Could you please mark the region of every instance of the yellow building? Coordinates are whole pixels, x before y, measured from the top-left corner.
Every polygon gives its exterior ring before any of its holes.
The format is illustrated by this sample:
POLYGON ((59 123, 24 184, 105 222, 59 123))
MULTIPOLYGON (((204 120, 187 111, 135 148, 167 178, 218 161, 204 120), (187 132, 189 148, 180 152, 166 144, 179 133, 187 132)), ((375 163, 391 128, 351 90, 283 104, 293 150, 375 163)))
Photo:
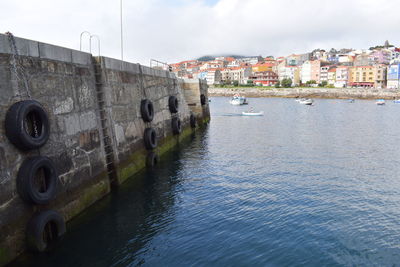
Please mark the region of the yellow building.
POLYGON ((273 71, 273 68, 274 64, 268 63, 263 63, 261 64, 256 64, 252 66, 252 70, 253 74, 254 72, 258 72, 273 71))
POLYGON ((375 79, 375 67, 373 66, 355 66, 350 69, 349 85, 352 87, 374 87, 375 79))

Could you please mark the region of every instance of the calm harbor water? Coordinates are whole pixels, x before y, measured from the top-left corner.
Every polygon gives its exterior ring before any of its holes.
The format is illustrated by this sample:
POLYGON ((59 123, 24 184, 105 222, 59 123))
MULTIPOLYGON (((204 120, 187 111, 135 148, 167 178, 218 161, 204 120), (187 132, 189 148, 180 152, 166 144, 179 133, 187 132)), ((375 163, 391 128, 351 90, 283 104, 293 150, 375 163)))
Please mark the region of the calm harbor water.
POLYGON ((95 205, 68 225, 68 234, 56 250, 44 255, 25 255, 15 262, 15 266, 221 266, 397 266, 400 262, 400 105, 388 102, 386 106, 378 106, 372 101, 316 100, 314 106, 300 105, 292 99, 249 99, 250 106, 235 107, 228 104, 228 98, 212 98, 211 106, 212 118, 207 130, 199 132, 186 144, 164 157, 155 171, 144 171, 123 185, 118 191, 95 205), (237 115, 250 107, 264 111, 264 117, 246 117, 237 115))

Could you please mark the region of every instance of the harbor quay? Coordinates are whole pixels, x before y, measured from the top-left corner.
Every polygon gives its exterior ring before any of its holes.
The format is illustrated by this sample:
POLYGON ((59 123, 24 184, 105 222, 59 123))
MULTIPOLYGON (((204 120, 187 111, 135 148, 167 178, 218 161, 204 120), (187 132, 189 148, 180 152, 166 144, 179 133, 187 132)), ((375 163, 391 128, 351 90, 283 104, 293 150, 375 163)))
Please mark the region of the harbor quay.
POLYGON ((272 97, 295 98, 318 98, 341 99, 383 99, 392 100, 400 98, 400 93, 398 90, 388 89, 362 88, 289 88, 263 88, 257 87, 253 88, 249 87, 237 88, 220 88, 210 87, 208 91, 210 96, 232 96, 236 94, 239 94, 246 97, 272 97))
POLYGON ((47 250, 60 241, 66 230, 66 223, 90 206, 108 194, 143 168, 153 168, 159 161, 159 157, 206 124, 210 118, 206 81, 195 79, 190 80, 178 79, 173 73, 106 57, 95 57, 91 54, 35 41, 15 37, 10 34, 0 34, 0 198, 0 266, 5 265, 27 250, 39 253, 47 250))

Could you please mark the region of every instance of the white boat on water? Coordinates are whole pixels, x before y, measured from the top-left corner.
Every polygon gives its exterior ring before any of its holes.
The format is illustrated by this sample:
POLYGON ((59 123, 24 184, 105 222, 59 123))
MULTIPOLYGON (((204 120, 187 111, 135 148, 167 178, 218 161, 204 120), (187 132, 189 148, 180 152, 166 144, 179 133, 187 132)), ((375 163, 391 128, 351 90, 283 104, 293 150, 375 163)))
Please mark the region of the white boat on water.
POLYGON ((248 103, 245 97, 240 96, 239 94, 235 94, 230 101, 230 104, 235 105, 243 105, 248 104, 248 103))
POLYGON ((264 112, 263 111, 257 112, 250 111, 246 112, 242 112, 242 115, 245 116, 263 116, 264 112))
POLYGON ((302 99, 298 102, 301 104, 306 105, 312 105, 314 101, 311 99, 302 99))
POLYGON ((385 100, 383 99, 378 99, 375 103, 378 105, 385 105, 385 100))
POLYGON ((400 99, 396 99, 392 102, 396 103, 400 103, 400 99))

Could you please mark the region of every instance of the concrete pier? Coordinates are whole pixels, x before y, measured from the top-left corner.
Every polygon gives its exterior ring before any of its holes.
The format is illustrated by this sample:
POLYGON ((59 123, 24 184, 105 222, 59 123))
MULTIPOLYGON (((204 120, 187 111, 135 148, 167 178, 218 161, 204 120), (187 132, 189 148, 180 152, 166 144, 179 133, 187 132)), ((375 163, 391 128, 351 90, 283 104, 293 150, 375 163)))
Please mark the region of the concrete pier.
POLYGON ((195 130, 190 125, 191 114, 195 116, 199 127, 208 122, 209 114, 207 87, 205 82, 198 80, 179 80, 172 73, 114 59, 103 57, 94 57, 90 54, 65 48, 15 37, 16 54, 7 35, 0 34, 0 266, 7 263, 26 250, 26 226, 33 215, 45 210, 56 210, 68 221, 101 198, 112 191, 112 187, 122 183, 145 166, 148 153, 144 145, 143 136, 144 130, 150 127, 155 129, 158 146, 152 151, 159 156, 195 130), (44 107, 50 121, 50 136, 45 145, 37 149, 22 151, 14 146, 6 136, 6 113, 14 103, 29 99, 37 101, 44 107), (55 164, 58 175, 58 184, 56 198, 46 205, 35 205, 24 202, 18 193, 16 180, 21 164, 29 157, 39 155, 49 157, 55 164), (141 116, 141 102, 144 98, 150 100, 154 107, 154 119, 150 122, 145 122, 141 116), (182 123, 182 130, 180 134, 173 134, 171 124, 173 118, 179 118, 182 123), (168 100, 172 96, 176 97, 179 104, 178 113, 171 113, 168 100), (207 99, 206 103, 201 103, 201 95, 207 99))

